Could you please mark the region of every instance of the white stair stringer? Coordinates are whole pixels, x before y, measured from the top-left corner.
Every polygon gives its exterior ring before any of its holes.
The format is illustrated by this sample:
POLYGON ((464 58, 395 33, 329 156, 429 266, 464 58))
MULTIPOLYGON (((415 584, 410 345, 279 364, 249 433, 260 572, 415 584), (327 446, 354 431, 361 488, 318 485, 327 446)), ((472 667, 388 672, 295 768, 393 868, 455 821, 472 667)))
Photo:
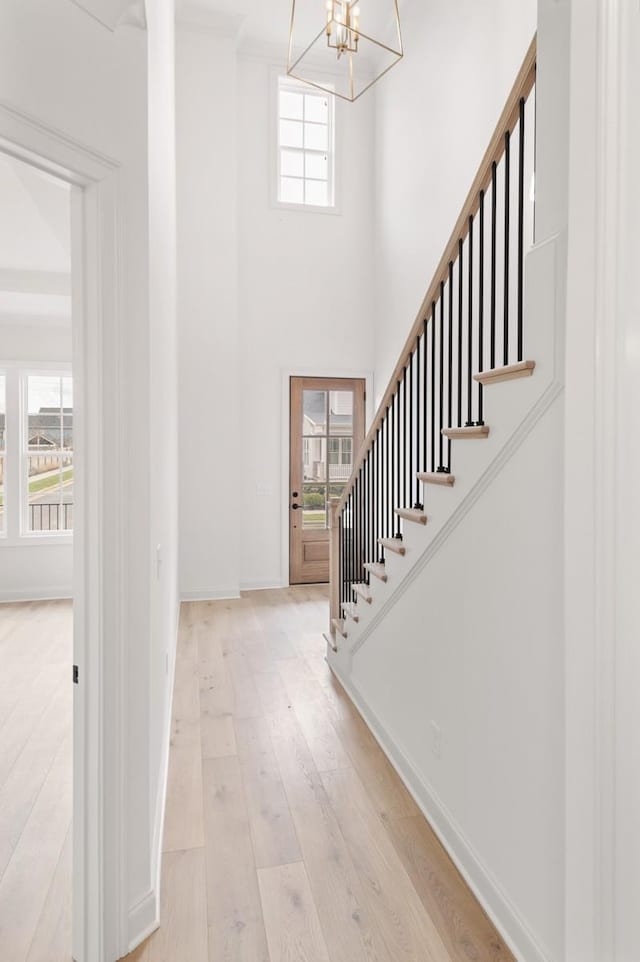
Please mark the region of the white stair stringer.
MULTIPOLYGON (((353 656, 365 642, 367 637, 443 543, 520 445, 562 389, 563 372, 560 337, 557 327, 556 282, 558 247, 556 237, 532 248, 526 259, 525 348, 527 356, 535 359, 536 367, 532 377, 495 383, 484 389, 484 421, 490 428, 489 436, 479 444, 469 444, 462 440, 452 440, 452 468, 456 481, 455 486, 432 486, 424 489, 424 508, 429 523, 423 526, 400 520, 406 554, 402 557, 386 551, 385 557, 389 581, 383 583, 372 577, 370 591, 373 599, 371 604, 359 604, 360 620, 351 627, 348 640, 340 646, 341 671, 349 673, 353 656)), ((331 664, 337 653, 328 652, 331 664)))
MULTIPOLYGON (((531 962, 550 962, 553 957, 540 937, 538 919, 531 920, 510 887, 496 871, 494 854, 487 846, 482 824, 458 807, 448 807, 447 794, 457 788, 446 781, 453 758, 444 767, 434 760, 429 719, 440 720, 444 710, 439 702, 443 689, 425 705, 418 672, 405 671, 404 666, 417 664, 416 652, 425 648, 431 657, 430 634, 437 630, 430 618, 429 600, 425 600, 409 632, 402 629, 408 603, 414 616, 429 578, 428 565, 435 559, 468 515, 470 525, 480 512, 487 516, 487 504, 494 505, 490 489, 501 492, 510 479, 512 466, 528 462, 523 444, 531 437, 535 450, 550 421, 543 419, 563 390, 563 334, 558 307, 560 243, 554 238, 533 248, 526 257, 525 356, 536 361, 534 376, 492 384, 484 389, 484 418, 491 431, 482 443, 452 441, 452 471, 455 475, 455 486, 424 485, 423 492, 427 526, 402 522, 404 557, 386 552, 387 584, 371 579, 371 605, 359 605, 360 622, 350 625, 349 636, 336 653, 328 651, 328 662, 364 715, 372 731, 517 958, 525 958, 531 962), (402 607, 402 598, 415 585, 402 607)), ((474 619, 484 619, 485 613, 477 608, 477 593, 471 604, 453 584, 449 604, 463 611, 469 636, 472 640, 474 619)), ((458 654, 448 683, 457 684, 462 676, 474 672, 458 654)), ((477 784, 489 796, 494 778, 504 776, 493 764, 477 784)), ((535 503, 529 490, 521 509, 530 517, 529 534, 535 527, 535 503)), ((470 718, 464 732, 469 739, 479 722, 470 718)), ((485 678, 488 712, 495 693, 485 678)), ((450 656, 438 649, 439 674, 450 656)), ((445 730, 445 747, 455 758, 464 745, 447 746, 445 730)), ((501 538, 499 503, 494 517, 501 538)), ((446 596, 434 602, 445 608, 446 596)), ((428 673, 431 666, 419 656, 428 673)), ((510 784, 507 772, 501 784, 510 784)))

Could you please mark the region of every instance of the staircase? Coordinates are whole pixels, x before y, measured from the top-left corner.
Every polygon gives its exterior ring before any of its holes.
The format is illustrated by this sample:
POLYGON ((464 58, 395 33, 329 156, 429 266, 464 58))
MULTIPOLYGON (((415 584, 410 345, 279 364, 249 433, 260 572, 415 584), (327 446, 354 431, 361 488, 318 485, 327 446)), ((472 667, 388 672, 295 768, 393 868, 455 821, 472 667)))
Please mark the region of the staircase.
MULTIPOLYGON (((525 355, 525 257, 533 243, 533 203, 531 196, 534 168, 536 43, 534 38, 364 443, 343 496, 331 503, 331 571, 329 661, 338 672, 347 665, 340 653, 352 654, 364 640, 379 607, 388 607, 409 572, 433 542, 429 504, 438 493, 438 529, 443 529, 461 503, 454 493, 458 482, 459 446, 471 449, 464 459, 466 492, 487 471, 504 446, 504 428, 517 429, 511 416, 499 425, 490 424, 491 396, 504 383, 534 377, 537 361, 525 355), (497 443, 492 445, 494 428, 499 428, 497 443), (490 458, 480 453, 489 444, 490 458), (449 499, 449 510, 441 498, 449 499)), ((502 395, 510 414, 523 418, 536 402, 530 390, 521 404, 502 395)))

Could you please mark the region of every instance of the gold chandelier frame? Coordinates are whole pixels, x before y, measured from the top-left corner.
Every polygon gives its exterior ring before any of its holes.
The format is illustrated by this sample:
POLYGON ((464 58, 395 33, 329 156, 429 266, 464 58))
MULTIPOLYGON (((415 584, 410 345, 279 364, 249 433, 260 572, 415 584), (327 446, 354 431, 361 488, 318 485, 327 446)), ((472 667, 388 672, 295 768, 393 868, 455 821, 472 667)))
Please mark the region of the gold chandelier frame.
POLYGON ((357 34, 359 39, 363 39, 394 56, 395 60, 386 67, 359 92, 355 95, 353 58, 358 53, 351 51, 346 52, 349 62, 349 77, 350 95, 343 94, 320 82, 301 76, 295 72, 299 65, 320 39, 327 34, 327 28, 330 24, 345 28, 346 24, 334 18, 324 22, 319 32, 297 58, 293 61, 293 48, 296 7, 297 0, 292 0, 292 9, 290 23, 287 68, 287 75, 348 102, 355 102, 387 73, 403 59, 404 52, 399 12, 398 0, 392 0, 392 4, 398 39, 398 50, 368 35, 358 27, 357 34))

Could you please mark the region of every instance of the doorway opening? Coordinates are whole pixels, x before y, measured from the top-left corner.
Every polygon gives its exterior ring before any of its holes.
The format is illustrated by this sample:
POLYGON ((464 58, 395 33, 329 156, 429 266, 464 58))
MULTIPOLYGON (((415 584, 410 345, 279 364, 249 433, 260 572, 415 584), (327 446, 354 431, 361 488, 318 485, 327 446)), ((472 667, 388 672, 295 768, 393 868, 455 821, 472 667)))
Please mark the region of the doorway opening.
POLYGON ((72 364, 72 188, 69 183, 22 160, 0 152, 0 466, 0 773, 0 957, 22 962, 36 962, 50 958, 72 959, 72 903, 73 693, 72 689, 73 635, 74 408, 72 364))
POLYGON ((329 504, 331 499, 340 497, 351 475, 354 460, 364 440, 365 414, 365 383, 364 379, 341 378, 290 377, 289 526, 289 584, 329 583, 329 504))

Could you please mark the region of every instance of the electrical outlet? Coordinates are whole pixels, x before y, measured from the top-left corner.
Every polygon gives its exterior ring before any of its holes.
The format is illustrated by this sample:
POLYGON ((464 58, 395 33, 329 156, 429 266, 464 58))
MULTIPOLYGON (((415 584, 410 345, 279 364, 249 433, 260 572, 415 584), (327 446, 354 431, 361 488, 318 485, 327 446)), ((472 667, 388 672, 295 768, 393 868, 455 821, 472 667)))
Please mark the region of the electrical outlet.
POLYGON ((434 756, 439 759, 442 757, 442 732, 436 721, 431 721, 432 739, 432 751, 434 756))

